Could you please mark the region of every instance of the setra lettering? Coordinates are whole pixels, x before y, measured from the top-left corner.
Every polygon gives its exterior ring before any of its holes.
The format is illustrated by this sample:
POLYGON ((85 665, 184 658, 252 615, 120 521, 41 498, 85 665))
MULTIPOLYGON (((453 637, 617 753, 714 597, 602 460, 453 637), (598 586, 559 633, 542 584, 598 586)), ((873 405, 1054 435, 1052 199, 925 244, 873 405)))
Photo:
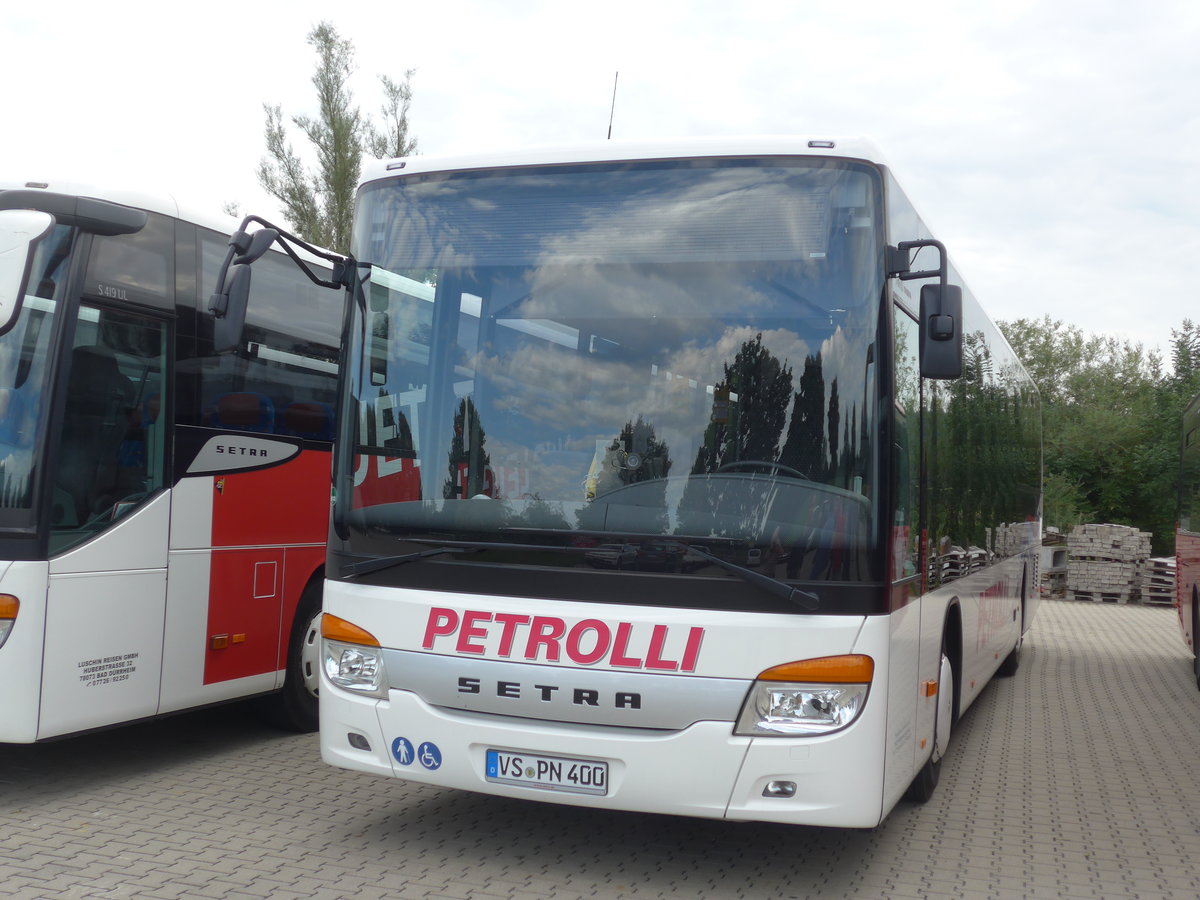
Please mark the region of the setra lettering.
MULTIPOLYGON (((585 706, 593 708, 642 709, 642 694, 635 692, 615 692, 610 703, 607 696, 595 689, 579 688, 570 689, 570 694, 555 695, 564 689, 556 685, 534 684, 532 688, 537 699, 546 703, 558 701, 576 706, 585 706)), ((519 682, 501 680, 496 682, 495 696, 503 698, 520 700, 524 696, 523 691, 527 686, 519 682)), ((466 676, 457 678, 457 687, 460 694, 481 695, 484 686, 480 679, 466 676)))
POLYGON ((249 456, 266 458, 269 454, 268 449, 242 446, 217 444, 214 451, 219 454, 249 456))

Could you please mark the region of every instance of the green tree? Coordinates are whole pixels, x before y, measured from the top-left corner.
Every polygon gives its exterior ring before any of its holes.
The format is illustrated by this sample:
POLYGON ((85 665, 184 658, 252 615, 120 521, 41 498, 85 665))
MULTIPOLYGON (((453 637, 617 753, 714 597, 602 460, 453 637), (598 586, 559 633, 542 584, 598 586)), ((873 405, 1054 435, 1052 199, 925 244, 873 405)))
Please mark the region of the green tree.
POLYGON ((1187 398, 1197 388, 1200 365, 1200 333, 1188 320, 1181 331, 1173 331, 1173 374, 1165 375, 1159 354, 1135 342, 1102 335, 1085 335, 1081 329, 1047 317, 999 324, 1039 386, 1043 402, 1044 445, 1045 524, 1067 529, 1083 521, 1127 524, 1152 533, 1155 553, 1170 553, 1173 543, 1174 492, 1178 464, 1180 417, 1187 398))
MULTIPOLYGON (((744 465, 743 471, 769 473, 777 461, 789 404, 793 399, 793 373, 786 360, 781 361, 765 346, 760 332, 754 339, 745 341, 731 362, 724 364, 724 378, 714 386, 712 410, 709 423, 691 471, 696 476, 715 474, 744 465)), ((716 534, 740 536, 752 523, 755 512, 748 497, 723 496, 721 485, 702 478, 688 479, 679 508, 678 533, 706 535, 716 521, 716 534)))
POLYGON ((448 454, 448 475, 443 487, 443 496, 447 499, 467 499, 486 493, 494 499, 499 499, 500 493, 494 484, 488 493, 490 457, 486 450, 486 434, 471 396, 459 400, 458 408, 454 418, 454 432, 448 454))
POLYGON ((416 140, 409 135, 408 115, 412 97, 411 68, 400 82, 381 76, 385 99, 382 109, 383 124, 380 130, 356 106, 348 82, 354 70, 354 49, 350 41, 341 37, 330 22, 320 22, 307 36, 308 43, 316 50, 318 61, 312 81, 317 93, 319 113, 315 116, 296 115, 290 120, 306 137, 316 155, 316 167, 311 172, 291 145, 281 106, 265 104, 267 157, 261 160, 257 176, 262 187, 282 204, 284 216, 293 232, 307 241, 340 252, 348 252, 353 210, 353 200, 361 170, 361 158, 368 153, 379 158, 408 155, 416 151, 416 140))
POLYGON ((1175 398, 1186 403, 1200 390, 1200 327, 1190 319, 1184 319, 1179 330, 1172 329, 1172 349, 1171 356, 1173 370, 1167 384, 1175 398))

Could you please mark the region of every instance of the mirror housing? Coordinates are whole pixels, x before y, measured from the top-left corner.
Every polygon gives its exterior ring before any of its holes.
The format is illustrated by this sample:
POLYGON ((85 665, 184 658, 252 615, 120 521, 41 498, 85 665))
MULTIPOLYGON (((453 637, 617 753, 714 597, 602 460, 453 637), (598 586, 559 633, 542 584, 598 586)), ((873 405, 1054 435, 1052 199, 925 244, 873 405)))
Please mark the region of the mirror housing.
POLYGON ((961 286, 945 284, 928 284, 921 287, 920 296, 920 367, 922 377, 933 379, 956 379, 962 377, 963 359, 962 291, 961 286))
POLYGON ((903 280, 938 278, 938 284, 926 284, 921 287, 919 320, 920 328, 919 350, 921 374, 924 378, 947 380, 961 378, 963 363, 962 287, 948 284, 947 254, 943 244, 933 239, 900 242, 896 247, 887 246, 886 261, 888 275, 903 280), (933 247, 938 255, 938 268, 916 271, 912 270, 910 252, 925 247, 933 247))
POLYGON ((210 311, 214 314, 213 333, 214 353, 221 354, 232 352, 241 346, 248 302, 251 280, 251 268, 249 264, 239 263, 231 267, 225 280, 224 293, 214 293, 210 305, 210 311))
POLYGON ((29 209, 0 209, 0 336, 12 328, 20 312, 30 279, 33 250, 37 243, 51 231, 55 224, 55 218, 48 213, 29 209))
POLYGON ((265 227, 250 234, 243 230, 236 231, 230 238, 228 251, 217 279, 217 289, 210 297, 209 310, 214 317, 214 353, 221 354, 232 352, 241 346, 251 282, 251 264, 264 255, 280 235, 277 229, 265 227))

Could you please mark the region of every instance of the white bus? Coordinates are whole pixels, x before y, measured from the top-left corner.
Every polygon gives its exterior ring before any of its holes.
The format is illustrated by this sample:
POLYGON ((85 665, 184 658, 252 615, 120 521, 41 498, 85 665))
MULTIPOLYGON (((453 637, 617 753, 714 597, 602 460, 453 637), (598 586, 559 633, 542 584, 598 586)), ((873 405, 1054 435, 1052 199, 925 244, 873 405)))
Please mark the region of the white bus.
MULTIPOLYGON (((317 726, 317 631, 330 502, 330 467, 341 316, 328 290, 313 282, 280 251, 261 259, 241 346, 217 354, 209 303, 236 221, 181 211, 173 199, 62 183, 0 184, 0 684, 0 742, 33 742, 259 694, 272 717, 287 727, 312 730, 317 726)), ((330 263, 305 254, 327 282, 330 263)))
POLYGON ((1035 610, 1040 509, 1040 424, 1037 391, 868 142, 773 139, 619 145, 453 159, 421 157, 375 164, 358 190, 352 254, 361 278, 348 303, 332 530, 324 600, 321 741, 323 759, 339 767, 442 786, 562 804, 743 820, 865 827, 877 825, 901 797, 928 798, 955 721, 997 673, 1012 673, 1035 610))

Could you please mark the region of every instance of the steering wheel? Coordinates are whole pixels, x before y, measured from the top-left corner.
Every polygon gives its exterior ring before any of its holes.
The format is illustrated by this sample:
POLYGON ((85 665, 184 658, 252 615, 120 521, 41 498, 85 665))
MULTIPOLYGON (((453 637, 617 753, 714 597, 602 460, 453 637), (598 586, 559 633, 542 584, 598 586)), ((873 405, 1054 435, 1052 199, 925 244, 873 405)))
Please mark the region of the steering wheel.
POLYGON ((776 462, 764 460, 745 459, 733 461, 722 465, 716 469, 714 474, 741 469, 755 469, 766 470, 773 473, 780 473, 804 480, 811 480, 808 476, 792 467, 776 462))

